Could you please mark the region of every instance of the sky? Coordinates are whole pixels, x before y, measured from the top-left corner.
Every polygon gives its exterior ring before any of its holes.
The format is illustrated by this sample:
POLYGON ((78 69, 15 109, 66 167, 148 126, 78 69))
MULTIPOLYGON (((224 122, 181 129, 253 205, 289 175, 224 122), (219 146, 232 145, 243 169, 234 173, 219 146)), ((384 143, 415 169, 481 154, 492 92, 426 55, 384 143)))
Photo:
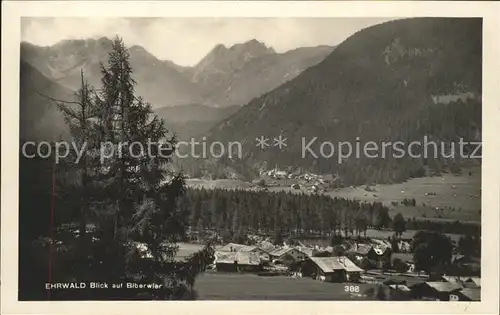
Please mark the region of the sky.
POLYGON ((158 58, 164 60, 170 60, 180 65, 189 66, 196 64, 217 44, 223 44, 229 47, 234 44, 256 39, 272 47, 278 52, 283 52, 300 47, 323 45, 337 45, 354 33, 364 28, 387 21, 393 18, 99 18, 29 18, 23 17, 22 22, 21 40, 42 46, 49 46, 65 39, 80 39, 121 36, 127 46, 140 45, 158 58))

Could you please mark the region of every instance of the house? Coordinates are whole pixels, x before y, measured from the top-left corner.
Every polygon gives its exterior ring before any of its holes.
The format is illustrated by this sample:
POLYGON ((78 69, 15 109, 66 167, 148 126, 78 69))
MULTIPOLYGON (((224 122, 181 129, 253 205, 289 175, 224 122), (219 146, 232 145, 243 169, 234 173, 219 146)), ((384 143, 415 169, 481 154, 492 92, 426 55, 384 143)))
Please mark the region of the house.
POLYGON ((256 246, 252 246, 240 244, 232 243, 228 243, 228 244, 218 249, 219 251, 224 252, 248 252, 257 253, 261 259, 265 261, 269 261, 270 257, 269 253, 265 250, 256 246))
POLYGON ((464 287, 460 284, 447 282, 445 281, 428 281, 422 283, 416 284, 411 287, 412 297, 416 299, 429 298, 436 300, 443 301, 449 301, 451 294, 453 299, 455 294, 464 287))
POLYGON ((481 295, 480 288, 465 288, 461 290, 452 294, 450 294, 450 300, 457 301, 480 301, 481 299, 481 295))
POLYGON ((218 251, 213 255, 215 256, 214 263, 217 271, 236 272, 258 272, 262 270, 261 259, 257 253, 238 251, 240 252, 228 252, 218 251))
POLYGON ((295 248, 280 248, 282 249, 277 249, 269 253, 271 259, 276 262, 277 261, 286 263, 290 263, 304 260, 307 258, 307 254, 304 253, 295 248))
POLYGON ((355 243, 353 247, 348 251, 353 253, 355 257, 359 260, 367 259, 377 268, 381 269, 385 266, 389 266, 391 262, 392 250, 387 246, 382 245, 362 244, 355 243))
POLYGON ((307 272, 318 280, 330 282, 346 282, 344 281, 356 282, 360 280, 363 270, 354 264, 350 259, 345 256, 337 256, 335 257, 313 257, 309 260, 312 266, 307 272))

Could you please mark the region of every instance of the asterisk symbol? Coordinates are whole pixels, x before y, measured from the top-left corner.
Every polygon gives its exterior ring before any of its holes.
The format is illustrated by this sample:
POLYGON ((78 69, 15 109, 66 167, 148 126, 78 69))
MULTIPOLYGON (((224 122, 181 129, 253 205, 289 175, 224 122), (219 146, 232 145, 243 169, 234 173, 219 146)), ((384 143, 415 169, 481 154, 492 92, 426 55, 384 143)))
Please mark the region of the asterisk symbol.
POLYGON ((281 147, 285 147, 287 146, 286 142, 287 138, 283 138, 281 134, 278 138, 274 138, 274 146, 278 146, 280 150, 281 149, 283 148, 281 147))
POLYGON ((267 143, 269 139, 263 136, 258 137, 260 138, 256 138, 257 143, 256 146, 262 148, 260 149, 264 149, 264 148, 269 146, 269 144, 267 143))

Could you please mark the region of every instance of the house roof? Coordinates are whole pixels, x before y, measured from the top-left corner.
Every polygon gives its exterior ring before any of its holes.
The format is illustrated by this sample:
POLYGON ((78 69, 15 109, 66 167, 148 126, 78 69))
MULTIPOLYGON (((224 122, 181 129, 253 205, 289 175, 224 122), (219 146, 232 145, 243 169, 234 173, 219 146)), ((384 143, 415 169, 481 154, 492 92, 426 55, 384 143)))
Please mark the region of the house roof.
POLYGON ((454 276, 447 276, 445 275, 441 277, 447 282, 452 283, 461 284, 462 282, 458 277, 454 276))
POLYGON ((480 301, 481 299, 481 293, 479 288, 465 288, 459 291, 459 293, 463 295, 472 301, 480 301))
POLYGON ((267 241, 261 241, 258 246, 260 249, 269 253, 274 250, 276 246, 275 246, 271 243, 267 241))
POLYGON ((301 252, 298 249, 291 247, 287 248, 280 248, 276 249, 270 253, 270 255, 280 257, 289 252, 295 250, 301 252))
POLYGON ((425 284, 437 291, 440 292, 450 292, 461 289, 462 285, 457 283, 453 283, 442 281, 433 281, 431 282, 425 282, 425 284))
POLYGON ((237 264, 246 265, 259 265, 261 261, 259 256, 255 253, 249 252, 244 252, 240 251, 240 252, 217 251, 215 254, 215 263, 221 263, 234 264, 236 260, 237 264))
POLYGON ((396 290, 407 291, 405 292, 411 291, 409 287, 405 285, 399 284, 393 284, 389 285, 390 288, 396 290))
POLYGON ((344 256, 338 256, 336 257, 311 257, 311 260, 325 273, 330 273, 339 270, 344 270, 348 272, 361 272, 364 270, 357 266, 348 258, 344 256))
POLYGON ((469 282, 469 283, 471 282, 475 284, 476 286, 480 287, 481 285, 481 278, 479 277, 471 277, 466 280, 465 281, 465 282, 469 282))
POLYGON ((367 254, 371 251, 373 247, 372 245, 362 244, 358 244, 357 249, 355 249, 355 253, 362 255, 366 255, 367 254))
POLYGON ((300 247, 296 249, 303 253, 310 257, 311 257, 318 251, 312 248, 304 247, 300 247))

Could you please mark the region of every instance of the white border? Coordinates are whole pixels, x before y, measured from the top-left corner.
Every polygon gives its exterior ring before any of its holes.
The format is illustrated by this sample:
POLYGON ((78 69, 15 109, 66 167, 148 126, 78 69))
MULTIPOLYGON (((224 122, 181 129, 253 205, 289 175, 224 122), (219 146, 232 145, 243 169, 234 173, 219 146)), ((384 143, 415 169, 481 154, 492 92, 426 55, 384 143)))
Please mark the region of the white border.
POLYGON ((1 197, 1 314, 91 314, 95 313, 134 314, 145 312, 172 314, 258 314, 262 313, 279 314, 376 313, 391 313, 480 314, 498 314, 499 287, 499 221, 500 170, 499 166, 500 142, 494 137, 500 135, 500 81, 498 75, 500 68, 500 38, 499 29, 500 4, 495 2, 467 2, 365 1, 353 2, 309 1, 299 2, 277 1, 166 1, 162 2, 136 1, 60 1, 18 1, 14 2, 2 2, 2 80, 1 197), (453 302, 351 302, 347 301, 323 302, 239 302, 206 301, 186 302, 177 301, 161 302, 17 302, 18 238, 18 132, 20 21, 21 16, 135 17, 288 17, 483 17, 483 112, 482 237, 482 301, 473 303, 453 302))

